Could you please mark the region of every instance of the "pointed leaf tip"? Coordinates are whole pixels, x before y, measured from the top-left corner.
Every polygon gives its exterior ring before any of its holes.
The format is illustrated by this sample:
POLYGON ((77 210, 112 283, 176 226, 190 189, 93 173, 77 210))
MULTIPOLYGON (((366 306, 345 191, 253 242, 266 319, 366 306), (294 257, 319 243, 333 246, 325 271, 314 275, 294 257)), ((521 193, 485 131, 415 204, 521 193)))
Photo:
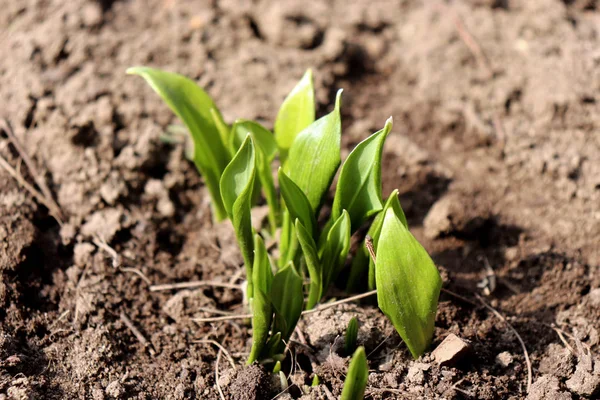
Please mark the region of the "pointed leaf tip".
POLYGON ((393 125, 393 116, 391 116, 386 120, 385 125, 385 126, 384 130, 386 128, 390 130, 392 130, 391 129, 393 125), (388 127, 389 125, 389 129, 388 127))
POLYGON ((337 92, 336 95, 335 105, 335 109, 339 111, 341 107, 341 99, 343 91, 344 90, 340 88, 337 92))
POLYGON ((294 140, 298 134, 315 120, 315 103, 312 70, 308 69, 296 85, 284 100, 277 115, 274 125, 274 134, 280 153, 280 158, 282 165, 285 165, 290 148, 294 140))
POLYGON ((392 126, 389 119, 384 128, 376 132, 358 144, 349 155, 342 166, 334 198, 332 213, 332 218, 337 218, 343 209, 348 210, 352 221, 352 232, 356 231, 366 220, 382 209, 383 203, 381 192, 381 163, 384 144, 392 126))
POLYGON ((295 139, 290 149, 287 164, 284 164, 284 169, 288 174, 303 191, 309 200, 315 214, 317 215, 324 197, 336 173, 341 161, 340 149, 341 135, 340 99, 341 91, 337 91, 336 108, 326 115, 315 121, 299 133, 295 139))

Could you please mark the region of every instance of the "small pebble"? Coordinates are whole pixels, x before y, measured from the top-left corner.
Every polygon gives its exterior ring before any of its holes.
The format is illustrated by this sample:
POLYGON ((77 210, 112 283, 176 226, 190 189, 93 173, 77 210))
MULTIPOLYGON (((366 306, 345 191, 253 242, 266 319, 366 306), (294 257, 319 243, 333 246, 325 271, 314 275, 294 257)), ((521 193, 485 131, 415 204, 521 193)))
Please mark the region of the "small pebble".
POLYGON ((443 365, 453 363, 459 360, 466 353, 467 353, 470 347, 468 343, 464 341, 454 334, 450 333, 432 353, 433 357, 438 364, 443 365))
POLYGON ((514 360, 514 356, 510 353, 507 351, 506 351, 499 353, 496 357, 496 362, 503 367, 508 367, 514 360))

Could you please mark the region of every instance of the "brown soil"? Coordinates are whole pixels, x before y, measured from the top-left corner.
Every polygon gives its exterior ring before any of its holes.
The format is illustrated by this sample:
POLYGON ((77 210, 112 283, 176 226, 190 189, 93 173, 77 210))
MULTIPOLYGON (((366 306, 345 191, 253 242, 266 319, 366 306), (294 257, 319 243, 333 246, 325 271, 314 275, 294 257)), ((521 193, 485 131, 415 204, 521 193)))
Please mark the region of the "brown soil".
MULTIPOLYGON (((208 288, 178 292, 149 292, 148 284, 202 279, 230 282, 240 268, 241 260, 228 224, 212 225, 207 193, 194 167, 184 159, 182 147, 160 143, 159 136, 175 118, 141 79, 124 75, 125 68, 140 64, 158 66, 195 78, 213 95, 228 121, 240 116, 272 123, 281 100, 308 67, 314 68, 321 115, 330 105, 336 89, 343 86, 344 146, 348 149, 393 116, 396 124, 385 150, 384 193, 398 187, 410 225, 441 268, 446 288, 474 300, 491 266, 498 284, 487 299, 521 335, 531 358, 534 383, 527 396, 527 373, 523 352, 515 335, 488 309, 442 294, 433 349, 451 332, 470 343, 471 351, 459 362, 439 367, 429 354, 413 362, 391 325, 372 304, 350 305, 307 316, 299 325, 307 345, 292 345, 296 363, 283 365, 292 386, 278 398, 300 398, 316 372, 322 384, 305 392, 304 399, 339 397, 347 363, 339 338, 352 315, 360 319, 359 344, 366 346, 371 371, 367 393, 372 398, 574 399, 598 396, 600 385, 600 206, 600 15, 596 0, 469 0, 447 6, 411 0, 331 1, 44 0, 1 0, 0 7, 0 117, 7 117, 28 154, 36 161, 66 218, 62 226, 6 173, 0 170, 0 399, 219 399, 214 370, 218 347, 197 340, 216 339, 234 356, 236 371, 223 356, 219 368, 221 389, 231 399, 270 399, 281 390, 279 382, 259 367, 243 368, 251 332, 244 323, 193 324, 189 317, 209 315, 201 307, 241 311, 242 294, 228 289, 208 288), (150 343, 144 347, 123 321, 123 312, 150 343), (117 251, 119 260, 92 243, 98 237, 117 251), (571 352, 550 325, 554 324, 577 339, 566 338, 571 352), (470 50, 469 32, 482 51, 470 50)), ((0 154, 16 167, 20 157, 2 132, 0 154)), ((31 183, 26 167, 19 167, 31 183)))

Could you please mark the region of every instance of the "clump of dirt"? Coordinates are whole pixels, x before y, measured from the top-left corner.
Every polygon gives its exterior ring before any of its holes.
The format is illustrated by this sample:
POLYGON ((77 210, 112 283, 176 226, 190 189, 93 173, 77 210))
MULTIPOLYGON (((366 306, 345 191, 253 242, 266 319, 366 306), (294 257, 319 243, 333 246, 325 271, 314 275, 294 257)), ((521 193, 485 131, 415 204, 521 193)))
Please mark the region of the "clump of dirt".
MULTIPOLYGON (((599 392, 600 251, 600 179, 600 82, 597 2, 549 0, 475 1, 436 5, 410 0, 378 0, 374 2, 262 1, 35 1, 29 3, 10 1, 2 5, 0 47, 0 84, 3 102, 0 117, 8 119, 66 217, 60 224, 2 168, 0 179, 0 398, 220 399, 216 377, 217 341, 226 349, 237 367, 233 368, 223 352, 219 366, 219 386, 227 398, 328 398, 340 395, 349 358, 342 351, 346 322, 355 315, 360 323, 358 342, 367 348, 370 372, 367 394, 372 398, 470 398, 489 399, 594 398, 599 392), (228 121, 249 117, 271 125, 280 102, 307 68, 313 68, 320 116, 327 111, 338 88, 343 87, 343 154, 393 116, 395 125, 384 150, 384 196, 397 188, 412 231, 434 258, 448 291, 441 296, 432 351, 451 333, 470 345, 470 352, 460 361, 439 366, 429 353, 413 361, 393 328, 370 300, 313 314, 301 321, 284 368, 289 387, 284 394, 278 378, 258 366, 242 367, 250 345, 251 328, 242 320, 199 325, 192 319, 213 315, 213 310, 243 313, 241 290, 209 286, 178 290, 150 291, 153 284, 201 280, 237 285, 244 279, 241 258, 229 223, 213 224, 207 192, 195 168, 185 159, 183 147, 158 140, 174 116, 140 79, 124 75, 131 65, 150 65, 178 72, 197 80, 213 97, 228 121), (530 389, 523 350, 515 334, 474 296, 486 293, 483 300, 505 317, 522 338, 531 360, 533 384, 530 389), (321 384, 309 387, 316 374, 321 384)), ((29 182, 34 182, 17 151, 0 131, 0 155, 29 182)))

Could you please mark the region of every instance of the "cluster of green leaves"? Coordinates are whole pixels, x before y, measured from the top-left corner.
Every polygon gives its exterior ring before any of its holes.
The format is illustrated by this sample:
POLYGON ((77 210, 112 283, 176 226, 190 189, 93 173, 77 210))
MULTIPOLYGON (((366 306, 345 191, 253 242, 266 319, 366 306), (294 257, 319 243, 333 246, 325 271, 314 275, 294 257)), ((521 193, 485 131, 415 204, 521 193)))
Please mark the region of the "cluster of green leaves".
POLYGON ((179 75, 145 67, 135 67, 127 72, 142 76, 186 125, 193 142, 193 161, 204 179, 211 197, 215 220, 230 218, 240 247, 247 273, 247 295, 252 312, 253 342, 248 362, 281 360, 285 346, 303 310, 315 307, 344 268, 349 253, 351 236, 369 220, 373 220, 369 230, 377 253, 377 262, 370 261, 366 248, 360 248, 351 265, 348 289, 360 287, 360 282, 367 281, 370 288, 378 288, 378 305, 391 320, 415 357, 425 351, 431 339, 441 281, 438 271, 426 252, 410 233, 396 191, 384 202, 381 185, 381 161, 384 143, 393 126, 390 118, 380 130, 357 145, 342 164, 340 146, 342 129, 340 112, 342 90, 337 93, 334 110, 315 121, 315 101, 311 70, 307 72, 282 104, 274 124, 274 134, 256 122, 241 119, 227 125, 211 97, 191 80, 179 75), (269 208, 269 236, 279 231, 278 241, 279 259, 272 263, 262 237, 251 225, 251 209, 262 194, 269 208), (323 224, 318 223, 322 206, 338 169, 339 176, 329 217, 323 224), (277 174, 278 192, 272 166, 279 159, 277 174), (304 293, 304 276, 309 278, 308 291, 304 293))

